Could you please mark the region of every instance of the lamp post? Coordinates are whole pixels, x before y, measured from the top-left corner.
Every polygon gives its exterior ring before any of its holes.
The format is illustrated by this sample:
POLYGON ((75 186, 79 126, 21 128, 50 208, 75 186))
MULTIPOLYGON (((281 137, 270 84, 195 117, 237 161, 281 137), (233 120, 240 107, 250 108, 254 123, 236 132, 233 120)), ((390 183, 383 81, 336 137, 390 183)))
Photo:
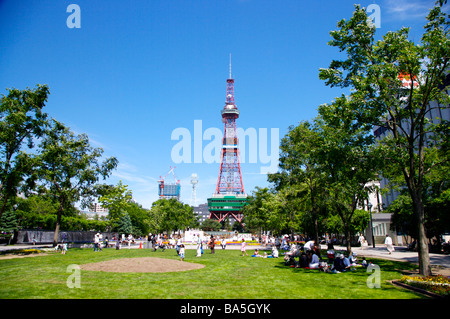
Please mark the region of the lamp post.
POLYGON ((373 231, 373 222, 371 210, 373 205, 369 202, 368 203, 368 208, 370 216, 371 225, 371 229, 372 243, 374 249, 375 247, 375 243, 373 231))

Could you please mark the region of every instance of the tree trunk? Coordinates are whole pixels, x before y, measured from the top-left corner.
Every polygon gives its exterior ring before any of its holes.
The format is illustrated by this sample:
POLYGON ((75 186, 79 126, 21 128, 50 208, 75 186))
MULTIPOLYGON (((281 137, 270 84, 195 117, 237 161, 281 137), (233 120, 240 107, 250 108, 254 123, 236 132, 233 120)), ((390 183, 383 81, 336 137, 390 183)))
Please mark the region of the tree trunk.
POLYGON ((63 212, 62 204, 59 210, 58 209, 56 225, 55 230, 53 241, 53 247, 56 247, 58 244, 58 240, 60 228, 61 220, 62 210, 63 212))
POLYGON ((350 257, 351 251, 351 235, 349 227, 346 226, 345 228, 346 232, 346 236, 347 242, 346 247, 347 245, 347 251, 350 257))
POLYGON ((432 275, 431 266, 428 248, 428 242, 425 229, 424 222, 424 208, 420 198, 413 198, 414 213, 415 213, 418 226, 418 251, 419 269, 419 273, 424 276, 428 276, 432 275))
POLYGON ((316 244, 319 245, 319 238, 318 223, 318 219, 316 214, 314 212, 313 216, 314 226, 314 239, 316 244))

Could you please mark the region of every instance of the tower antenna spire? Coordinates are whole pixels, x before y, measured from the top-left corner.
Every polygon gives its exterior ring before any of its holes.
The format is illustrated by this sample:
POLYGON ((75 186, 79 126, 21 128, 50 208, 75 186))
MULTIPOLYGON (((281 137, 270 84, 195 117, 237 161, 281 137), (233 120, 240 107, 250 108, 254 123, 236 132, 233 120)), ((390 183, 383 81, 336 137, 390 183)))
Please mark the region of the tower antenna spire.
POLYGON ((233 78, 232 77, 231 68, 231 52, 229 55, 229 79, 233 78))

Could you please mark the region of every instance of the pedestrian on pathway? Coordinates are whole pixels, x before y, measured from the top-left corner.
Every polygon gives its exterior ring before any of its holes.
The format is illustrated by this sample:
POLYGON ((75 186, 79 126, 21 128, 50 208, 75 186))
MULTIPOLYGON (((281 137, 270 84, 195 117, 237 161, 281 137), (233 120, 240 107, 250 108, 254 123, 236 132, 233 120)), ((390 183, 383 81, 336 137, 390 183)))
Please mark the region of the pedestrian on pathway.
POLYGON ((393 246, 392 238, 387 234, 386 235, 385 241, 384 243, 390 255, 394 250, 395 250, 393 246))
POLYGON ((223 250, 226 249, 226 243, 227 239, 224 237, 226 236, 224 236, 221 241, 221 245, 223 250))

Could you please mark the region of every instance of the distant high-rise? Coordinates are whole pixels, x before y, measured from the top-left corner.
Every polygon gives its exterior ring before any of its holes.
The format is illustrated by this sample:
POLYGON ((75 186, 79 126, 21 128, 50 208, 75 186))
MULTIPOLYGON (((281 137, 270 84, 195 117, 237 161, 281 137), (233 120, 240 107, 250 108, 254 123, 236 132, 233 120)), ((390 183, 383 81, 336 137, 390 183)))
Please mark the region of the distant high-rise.
POLYGON ((180 180, 177 180, 173 171, 175 167, 171 168, 169 171, 163 178, 161 176, 158 182, 159 193, 158 191, 158 194, 160 199, 169 199, 174 198, 178 200, 180 199, 180 191, 181 187, 180 184, 180 180), (174 178, 174 183, 168 183, 165 181, 166 177, 171 173, 172 173, 174 178))

